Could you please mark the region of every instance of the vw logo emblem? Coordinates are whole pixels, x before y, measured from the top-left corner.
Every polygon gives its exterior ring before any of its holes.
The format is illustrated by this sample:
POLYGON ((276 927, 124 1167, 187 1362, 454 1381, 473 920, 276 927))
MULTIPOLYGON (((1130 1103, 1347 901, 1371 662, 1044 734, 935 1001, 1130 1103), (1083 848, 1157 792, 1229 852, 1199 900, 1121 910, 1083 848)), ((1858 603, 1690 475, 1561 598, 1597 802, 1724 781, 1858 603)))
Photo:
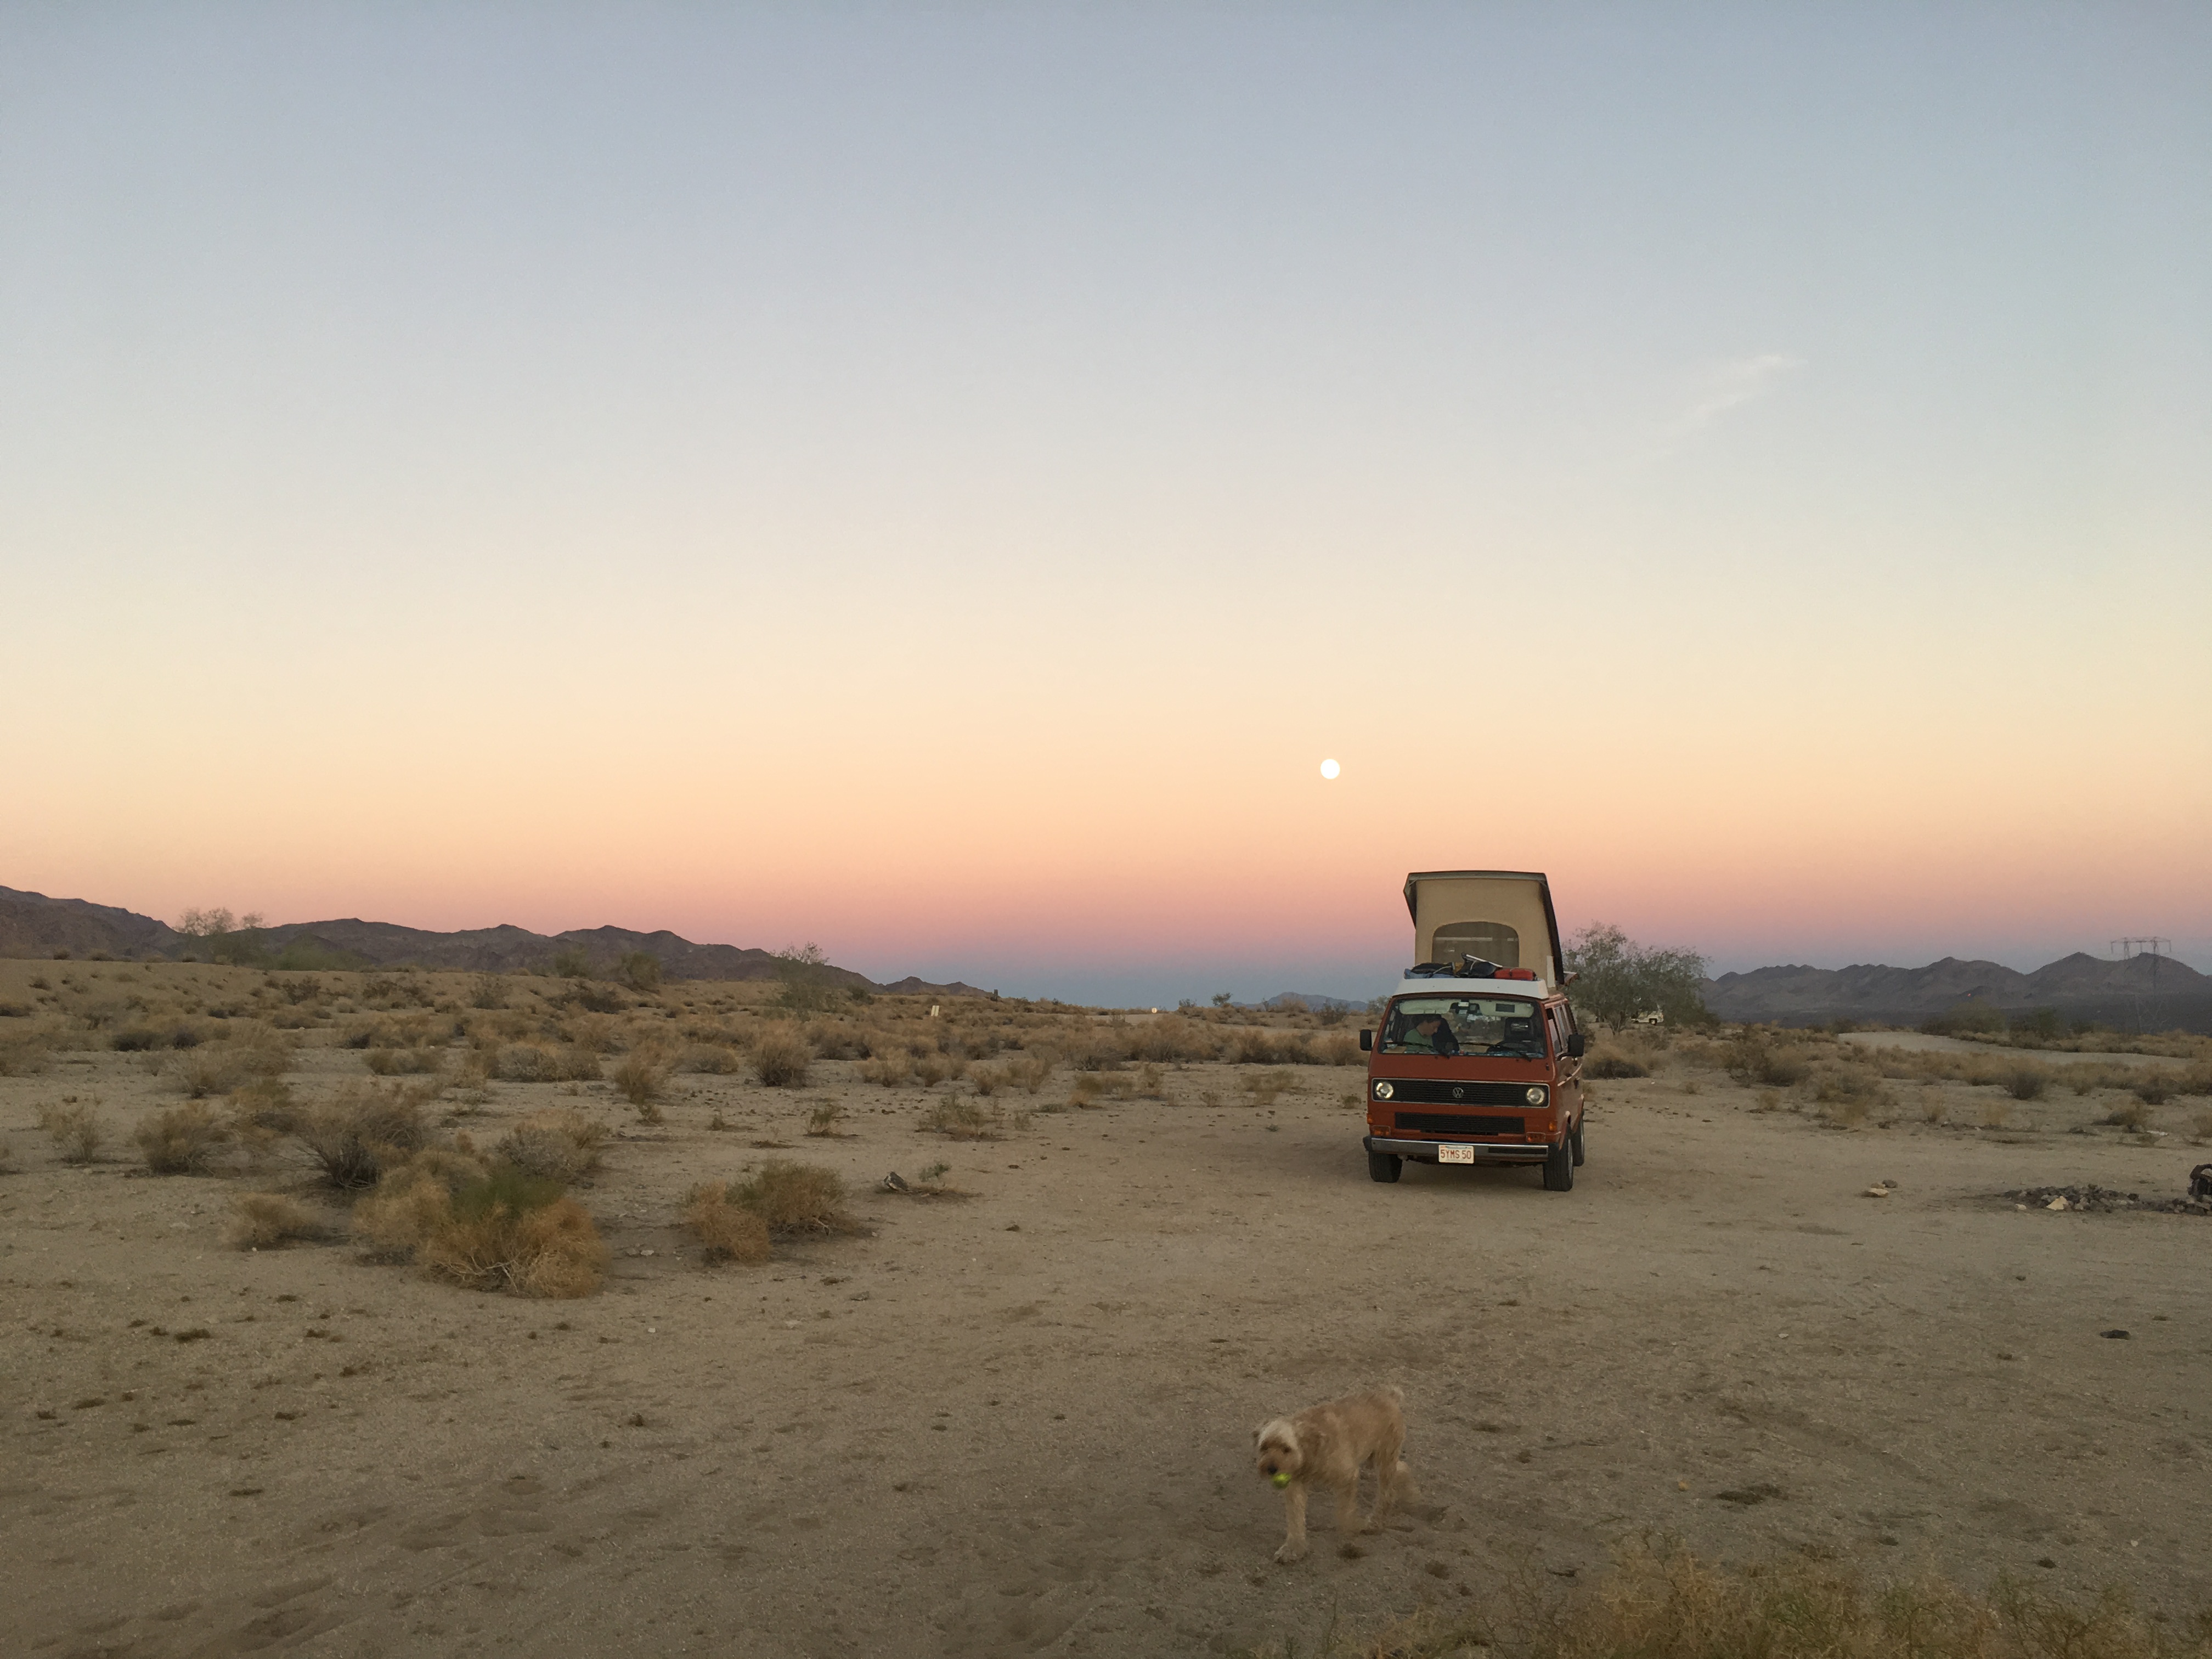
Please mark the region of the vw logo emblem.
POLYGON ((1455 1101, 1463 1097, 1463 1088, 1455 1087, 1452 1091, 1452 1097, 1455 1101))

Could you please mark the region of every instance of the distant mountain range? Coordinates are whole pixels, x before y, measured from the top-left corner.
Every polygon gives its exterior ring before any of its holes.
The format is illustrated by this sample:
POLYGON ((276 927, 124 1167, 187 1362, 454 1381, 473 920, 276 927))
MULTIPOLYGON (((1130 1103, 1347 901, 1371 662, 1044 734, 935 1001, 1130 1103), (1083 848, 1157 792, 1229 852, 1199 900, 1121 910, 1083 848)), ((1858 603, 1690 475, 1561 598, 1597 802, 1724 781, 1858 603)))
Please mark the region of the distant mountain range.
POLYGON ((2172 958, 2145 954, 2116 961, 2079 951, 2027 974, 1987 961, 1947 958, 1915 969, 1863 964, 1835 969, 1785 965, 1729 974, 1702 982, 1706 1006, 1723 1020, 1803 1025, 1849 1018, 1872 1024, 1913 1024, 1962 1006, 1981 1006, 2014 1014, 2048 1006, 2075 1020, 2093 1020, 2121 1030, 2212 1031, 2212 978, 2172 958))
MULTIPOLYGON (((513 925, 443 933, 356 918, 281 925, 257 930, 254 941, 271 954, 313 966, 400 967, 485 972, 546 971, 562 951, 580 948, 594 969, 610 967, 629 951, 647 951, 659 961, 664 976, 682 980, 760 980, 775 976, 778 959, 763 948, 696 944, 665 930, 646 933, 608 926, 544 936, 513 925)), ((76 957, 178 960, 207 952, 210 944, 128 909, 0 887, 0 957, 48 957, 64 951, 76 957)), ((901 994, 989 995, 965 983, 939 984, 914 976, 879 984, 853 970, 827 965, 822 971, 831 983, 901 994)))

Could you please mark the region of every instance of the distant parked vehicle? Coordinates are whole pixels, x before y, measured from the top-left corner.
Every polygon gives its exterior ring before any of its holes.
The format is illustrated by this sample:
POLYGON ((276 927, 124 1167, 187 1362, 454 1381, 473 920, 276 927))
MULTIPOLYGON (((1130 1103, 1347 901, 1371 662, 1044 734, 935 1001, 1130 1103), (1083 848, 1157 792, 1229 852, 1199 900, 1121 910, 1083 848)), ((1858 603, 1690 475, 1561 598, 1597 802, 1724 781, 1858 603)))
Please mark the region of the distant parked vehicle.
POLYGON ((1366 1151, 1372 1180, 1395 1183, 1407 1158, 1435 1164, 1540 1164, 1547 1190, 1571 1191, 1575 1169, 1584 1162, 1582 1059, 1586 1047, 1558 975, 1563 954, 1546 876, 1535 872, 1441 872, 1409 873, 1404 892, 1414 924, 1416 963, 1384 1004, 1378 1025, 1358 1035, 1368 1053, 1366 1151))

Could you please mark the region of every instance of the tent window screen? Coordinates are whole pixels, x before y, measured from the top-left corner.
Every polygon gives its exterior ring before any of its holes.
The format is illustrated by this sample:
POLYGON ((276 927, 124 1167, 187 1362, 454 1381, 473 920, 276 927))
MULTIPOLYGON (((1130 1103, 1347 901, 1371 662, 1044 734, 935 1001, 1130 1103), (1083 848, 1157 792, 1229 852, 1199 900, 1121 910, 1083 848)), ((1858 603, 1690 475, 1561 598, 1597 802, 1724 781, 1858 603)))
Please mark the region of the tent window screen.
POLYGON ((1521 965, 1518 931, 1506 924, 1487 921, 1452 922, 1437 927, 1434 936, 1434 960, 1455 963, 1468 957, 1491 962, 1501 967, 1516 968, 1521 965))

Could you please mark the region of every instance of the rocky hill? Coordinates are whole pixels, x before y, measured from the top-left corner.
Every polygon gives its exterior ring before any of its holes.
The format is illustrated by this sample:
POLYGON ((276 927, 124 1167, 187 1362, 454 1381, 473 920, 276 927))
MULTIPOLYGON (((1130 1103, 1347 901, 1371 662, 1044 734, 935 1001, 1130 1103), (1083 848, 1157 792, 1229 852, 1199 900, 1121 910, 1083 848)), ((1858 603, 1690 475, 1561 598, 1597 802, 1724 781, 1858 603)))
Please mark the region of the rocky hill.
MULTIPOLYGON (((351 918, 279 925, 258 930, 252 940, 270 955, 302 963, 331 966, 403 966, 485 972, 548 971, 562 951, 580 948, 593 969, 607 968, 628 953, 642 950, 657 957, 665 977, 687 980, 756 980, 775 977, 777 959, 765 949, 691 942, 665 929, 647 933, 609 926, 544 936, 513 925, 442 933, 351 918)), ((184 935, 156 920, 120 908, 0 887, 0 957, 106 956, 120 959, 177 959, 206 951, 206 942, 184 935)), ((988 994, 964 983, 937 984, 910 976, 884 987, 851 969, 825 965, 822 975, 832 984, 900 994, 955 996, 988 994)))
POLYGON ((1784 965, 1720 975, 1700 987, 1707 1006, 1723 1020, 1805 1025, 1849 1018, 1873 1024, 1914 1024, 1967 1003, 2011 1013, 2051 1007, 2069 1018, 2129 1029, 2212 1030, 2212 978, 2174 959, 2146 954, 2118 961, 2077 952, 2026 974, 1992 962, 1947 957, 1916 969, 1862 964, 1837 969, 1784 965))

